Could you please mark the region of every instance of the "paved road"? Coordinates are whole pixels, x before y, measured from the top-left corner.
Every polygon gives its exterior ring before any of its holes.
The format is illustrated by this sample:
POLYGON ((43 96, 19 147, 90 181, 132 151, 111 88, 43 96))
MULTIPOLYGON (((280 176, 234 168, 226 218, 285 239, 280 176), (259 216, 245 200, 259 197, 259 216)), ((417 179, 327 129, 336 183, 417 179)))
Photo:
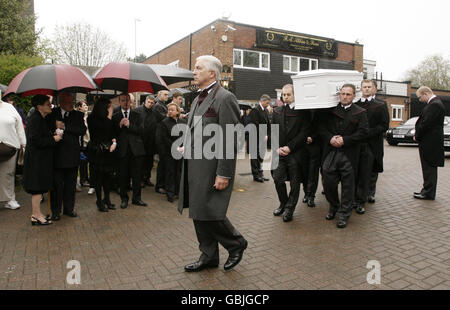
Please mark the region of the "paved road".
MULTIPOLYGON (((251 180, 249 160, 238 161, 238 175, 228 214, 233 224, 250 241, 243 260, 233 271, 225 272, 222 267, 227 257, 226 251, 221 247, 221 267, 196 273, 184 273, 184 265, 196 260, 199 255, 193 224, 186 211, 181 217, 176 210, 176 205, 166 201, 165 197, 148 188, 143 190, 143 200, 149 203, 148 207, 131 206, 127 209, 101 213, 96 210, 95 197, 87 195, 87 188, 77 195, 76 210, 80 216, 74 219, 63 216, 61 220, 48 227, 32 227, 28 221, 31 207, 29 196, 22 191, 17 194, 19 202, 24 205, 18 210, 0 209, 0 289, 250 289, 298 290, 305 289, 450 289, 450 166, 450 159, 445 160, 447 167, 439 169, 439 181, 436 201, 419 201, 412 197, 413 191, 420 190, 422 180, 417 146, 390 147, 386 145, 385 170, 379 179, 376 203, 368 206, 365 215, 353 214, 346 229, 337 229, 335 221, 329 222, 324 219, 328 206, 319 186, 316 208, 309 208, 300 201, 291 223, 283 223, 281 218, 272 216, 272 212, 278 205, 273 182, 257 183, 251 180), (66 281, 69 260, 78 260, 81 265, 81 285, 69 285, 66 281), (377 260, 381 265, 381 285, 369 285, 366 280, 369 270, 366 266, 369 260, 377 260)), ((119 205, 119 197, 113 193, 113 202, 119 205)))

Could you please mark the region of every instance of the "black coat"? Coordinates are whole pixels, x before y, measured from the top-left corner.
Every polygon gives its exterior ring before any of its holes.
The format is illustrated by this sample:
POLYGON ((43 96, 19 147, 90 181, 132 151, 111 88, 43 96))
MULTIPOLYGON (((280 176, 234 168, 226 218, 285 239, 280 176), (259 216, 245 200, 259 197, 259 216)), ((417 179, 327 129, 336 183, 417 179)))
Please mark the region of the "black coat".
POLYGON ((26 133, 27 143, 24 156, 23 185, 25 191, 46 192, 52 188, 54 163, 54 149, 57 143, 54 140, 52 132, 49 127, 47 120, 43 118, 39 111, 35 110, 28 119, 28 125, 26 129, 26 133))
MULTIPOLYGON (((288 146, 291 152, 287 157, 292 157, 299 163, 301 162, 302 152, 306 144, 308 134, 310 130, 310 123, 305 111, 297 110, 291 110, 288 106, 284 105, 284 106, 275 108, 273 112, 272 126, 277 125, 279 126, 279 137, 271 137, 273 142, 274 141, 278 140, 279 147, 288 146)), ((276 167, 272 167, 272 175, 275 180, 289 179, 289 176, 285 175, 285 171, 278 166, 276 167)), ((279 156, 279 155, 274 152, 278 152, 276 147, 272 148, 273 156, 279 156)), ((284 159, 280 155, 280 160, 284 159)), ((277 162, 272 160, 272 164, 277 162)))
POLYGON ((175 120, 172 118, 167 117, 158 125, 156 137, 156 143, 161 156, 170 156, 171 152, 172 144, 183 135, 183 128, 186 128, 181 126, 187 126, 187 120, 185 119, 178 118, 178 120, 175 120), (171 134, 173 127, 179 125, 180 125, 180 131, 179 135, 172 136, 171 134))
POLYGON ((101 118, 94 115, 90 115, 87 119, 88 126, 90 134, 90 141, 88 147, 88 156, 89 162, 97 167, 98 169, 106 171, 112 171, 114 164, 114 153, 109 152, 109 149, 112 144, 112 139, 116 138, 114 134, 113 125, 112 121, 108 118, 101 118))
POLYGON ((416 139, 419 143, 419 149, 430 166, 437 166, 442 167, 444 166, 445 156, 443 142, 443 125, 445 114, 445 109, 441 100, 436 97, 431 100, 423 109, 416 123, 415 128, 416 132, 415 135, 416 139))
POLYGON ((129 127, 124 126, 120 127, 120 122, 124 117, 121 110, 114 114, 112 118, 114 134, 117 138, 117 148, 116 153, 119 158, 124 158, 127 153, 129 147, 133 156, 142 156, 146 155, 146 154, 142 138, 142 128, 141 115, 134 110, 130 110, 129 121, 131 122, 129 127))
POLYGON ((257 106, 250 111, 249 116, 249 123, 251 123, 255 125, 257 130, 257 138, 258 144, 264 142, 259 140, 260 136, 260 130, 259 126, 262 125, 267 125, 267 130, 266 134, 269 138, 270 134, 270 122, 269 115, 266 109, 262 109, 259 103, 257 106))
POLYGON ((346 110, 339 104, 334 108, 328 109, 320 114, 319 129, 319 133, 323 142, 324 146, 322 159, 325 159, 330 152, 337 149, 330 144, 330 141, 333 136, 339 135, 343 137, 344 142, 344 146, 341 148, 351 163, 356 174, 360 152, 360 145, 364 142, 367 137, 368 131, 368 127, 367 114, 366 110, 354 104, 346 110))
POLYGON ((64 168, 74 168, 79 166, 80 162, 80 151, 81 153, 80 137, 84 136, 87 129, 84 120, 84 113, 74 110, 69 113, 68 119, 64 120, 62 118, 60 107, 55 107, 52 111, 48 118, 50 128, 53 133, 56 128, 55 121, 64 121, 65 127, 63 138, 56 146, 55 151, 55 168, 59 169, 64 168))
POLYGON ((168 109, 166 104, 158 100, 156 100, 156 102, 153 108, 153 109, 156 114, 156 116, 158 123, 160 122, 167 117, 167 115, 168 109))
POLYGON ((144 146, 146 151, 147 155, 156 154, 156 149, 155 138, 158 121, 158 118, 155 111, 153 107, 149 109, 142 105, 134 110, 141 115, 142 125, 142 134, 144 146))
POLYGON ((366 141, 368 144, 374 156, 373 172, 383 172, 383 167, 384 145, 383 135, 389 128, 389 121, 390 119, 388 109, 386 103, 378 99, 373 99, 370 103, 359 100, 356 104, 363 108, 367 111, 368 125, 369 125, 368 134, 366 141))

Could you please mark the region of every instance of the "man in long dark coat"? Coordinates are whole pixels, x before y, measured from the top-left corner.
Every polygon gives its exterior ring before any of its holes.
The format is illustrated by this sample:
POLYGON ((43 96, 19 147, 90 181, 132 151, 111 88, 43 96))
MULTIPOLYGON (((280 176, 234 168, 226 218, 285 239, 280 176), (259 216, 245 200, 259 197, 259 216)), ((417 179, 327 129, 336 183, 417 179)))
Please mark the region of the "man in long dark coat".
POLYGON ((356 186, 354 206, 355 210, 358 214, 365 214, 365 201, 375 202, 374 192, 376 187, 376 183, 378 178, 378 173, 383 172, 383 167, 384 145, 383 134, 389 127, 389 113, 386 103, 378 99, 372 98, 376 88, 374 80, 364 80, 361 82, 362 98, 356 104, 367 111, 367 115, 369 128, 367 139, 361 144, 361 148, 359 161, 358 174, 356 178, 356 186))
POLYGON ((419 151, 423 175, 423 187, 421 191, 414 193, 414 198, 419 199, 434 200, 436 195, 437 183, 437 167, 444 167, 445 156, 443 142, 443 125, 445 114, 445 109, 441 100, 433 94, 432 90, 428 87, 422 85, 416 92, 419 101, 426 104, 421 113, 415 125, 415 139, 419 144, 419 151))
POLYGON ((251 169, 254 181, 259 182, 269 181, 269 179, 265 178, 263 174, 262 165, 266 151, 267 145, 268 136, 270 132, 270 122, 268 113, 267 108, 269 106, 271 98, 265 94, 261 96, 259 103, 250 111, 249 117, 250 119, 250 124, 254 124, 256 128, 256 137, 252 137, 256 140, 248 142, 251 143, 255 143, 257 148, 256 154, 251 154, 250 164, 251 162, 251 169), (264 131, 262 126, 266 126, 266 134, 264 137, 260 137, 260 133, 264 131))
POLYGON ((59 129, 64 131, 62 141, 56 145, 54 152, 54 191, 51 192, 51 199, 52 219, 56 221, 60 219, 61 210, 66 215, 70 217, 77 217, 77 213, 74 211, 75 203, 75 196, 77 175, 80 162, 80 153, 81 149, 80 142, 80 137, 85 135, 87 129, 84 120, 84 113, 74 110, 74 97, 69 93, 61 93, 57 96, 59 107, 54 108, 48 118, 52 131, 59 129))
MULTIPOLYGON (((294 211, 298 201, 300 192, 300 183, 302 180, 302 171, 300 159, 301 157, 300 152, 305 147, 308 133, 309 133, 309 122, 304 111, 294 109, 295 105, 294 89, 292 84, 287 84, 282 89, 282 93, 284 106, 274 108, 272 125, 278 125, 279 131, 278 137, 272 136, 272 142, 276 143, 274 139, 278 139, 278 145, 280 146, 277 150, 273 149, 279 156, 278 165, 271 170, 280 204, 280 206, 272 213, 276 216, 283 215, 283 222, 289 222, 292 220, 294 211), (286 182, 290 182, 290 191, 288 195, 286 182)), ((277 161, 272 161, 273 165, 277 161)))
POLYGON ((247 246, 247 240, 235 229, 226 216, 227 211, 233 188, 236 165, 236 142, 234 136, 228 136, 226 129, 227 125, 234 126, 239 123, 239 108, 236 97, 231 93, 220 86, 219 83, 222 66, 221 62, 214 56, 199 56, 196 61, 194 72, 194 82, 201 90, 200 94, 193 102, 187 126, 191 138, 184 141, 184 159, 181 178, 178 210, 181 214, 184 207, 189 207, 189 217, 193 219, 201 254, 199 260, 184 267, 186 272, 195 272, 208 268, 217 267, 219 263, 219 243, 230 253, 224 267, 228 271, 239 263, 247 246), (220 152, 212 157, 202 151, 205 146, 211 145, 212 141, 215 146, 215 150, 220 152), (203 128, 208 125, 217 131, 213 137, 203 134, 203 128), (232 145, 222 145, 232 141, 232 145))
POLYGON ((346 227, 351 214, 354 197, 355 185, 355 176, 357 172, 360 149, 360 143, 365 140, 368 132, 368 125, 366 111, 358 106, 352 103, 356 92, 355 86, 351 84, 344 84, 341 89, 340 94, 340 103, 328 113, 322 114, 319 132, 325 144, 323 155, 324 157, 322 168, 323 184, 326 198, 330 205, 329 211, 326 220, 333 220, 337 213, 338 219, 337 227, 342 228, 346 227), (338 189, 339 182, 342 184, 341 200, 339 200, 338 189))

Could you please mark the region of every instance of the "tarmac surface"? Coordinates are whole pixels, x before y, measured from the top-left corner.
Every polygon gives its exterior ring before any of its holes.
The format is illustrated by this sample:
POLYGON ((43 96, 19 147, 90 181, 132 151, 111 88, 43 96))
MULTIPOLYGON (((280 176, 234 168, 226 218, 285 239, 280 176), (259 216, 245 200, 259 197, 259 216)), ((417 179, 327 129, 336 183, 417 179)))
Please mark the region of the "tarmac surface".
MULTIPOLYGON (((196 273, 184 273, 184 265, 197 260, 200 254, 192 220, 188 218, 188 209, 180 216, 175 203, 169 203, 164 195, 157 194, 152 187, 143 188, 142 197, 149 207, 129 205, 128 209, 120 209, 120 197, 112 192, 112 200, 119 209, 106 213, 97 212, 94 195, 87 195, 88 188, 77 194, 76 206, 77 218, 62 216, 61 220, 47 227, 30 226, 31 197, 18 187, 17 199, 22 206, 19 210, 0 209, 0 290, 10 289, 39 290, 45 289, 78 290, 102 289, 137 290, 141 289, 160 290, 180 289, 195 290, 284 290, 325 289, 337 290, 382 289, 450 289, 450 156, 446 160, 446 167, 440 169, 436 201, 415 200, 412 193, 421 189, 422 177, 417 146, 401 145, 396 147, 385 145, 385 171, 379 178, 375 204, 366 204, 366 212, 363 216, 353 212, 346 229, 337 229, 336 220, 325 221, 328 207, 320 184, 316 197, 316 208, 309 208, 299 200, 292 222, 284 223, 281 217, 273 217, 272 212, 279 205, 272 179, 262 184, 252 181, 249 159, 239 159, 234 190, 228 212, 229 219, 248 241, 249 245, 240 264, 230 271, 222 270, 229 253, 220 246, 220 267, 196 273), (66 279, 74 267, 66 264, 72 260, 80 261, 80 284, 68 284, 66 279), (380 263, 380 284, 369 284, 367 278, 373 267, 367 265, 372 259, 380 263)), ((42 211, 48 207, 46 200, 42 205, 42 211)), ((155 183, 155 169, 151 179, 155 183)), ((265 177, 271 174, 265 170, 265 177)))

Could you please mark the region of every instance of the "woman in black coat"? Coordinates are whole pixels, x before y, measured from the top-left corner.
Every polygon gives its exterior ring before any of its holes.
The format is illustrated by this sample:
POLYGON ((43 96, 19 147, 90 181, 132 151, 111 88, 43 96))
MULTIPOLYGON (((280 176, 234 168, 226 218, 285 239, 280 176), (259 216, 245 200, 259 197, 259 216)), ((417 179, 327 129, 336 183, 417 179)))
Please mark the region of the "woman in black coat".
POLYGON ((88 157, 91 169, 91 181, 93 182, 97 198, 96 203, 99 211, 108 213, 108 209, 114 210, 115 206, 111 203, 110 198, 111 181, 113 176, 114 166, 114 152, 117 145, 114 133, 112 120, 113 108, 110 100, 102 97, 94 106, 92 113, 88 116, 87 121, 90 134, 90 141, 88 147, 88 157), (104 193, 104 199, 102 199, 102 188, 104 193))
POLYGON ((31 221, 32 225, 47 225, 52 223, 46 219, 40 209, 40 205, 42 194, 47 192, 52 188, 53 178, 53 159, 54 148, 58 142, 62 139, 62 135, 52 133, 47 123, 46 116, 52 112, 49 96, 37 95, 32 98, 32 104, 36 109, 28 119, 28 125, 26 129, 27 144, 24 156, 23 187, 26 192, 32 195, 32 210, 31 221))
POLYGON ((182 136, 183 128, 182 126, 186 125, 186 120, 179 118, 181 111, 179 106, 175 103, 171 103, 167 106, 168 110, 168 117, 163 120, 158 126, 156 134, 156 142, 160 151, 160 160, 165 162, 165 189, 168 201, 173 202, 176 195, 178 195, 181 176, 181 169, 182 163, 181 159, 176 159, 172 156, 172 152, 171 150, 173 142, 182 136), (179 135, 172 136, 171 134, 173 126, 179 126, 179 135))

